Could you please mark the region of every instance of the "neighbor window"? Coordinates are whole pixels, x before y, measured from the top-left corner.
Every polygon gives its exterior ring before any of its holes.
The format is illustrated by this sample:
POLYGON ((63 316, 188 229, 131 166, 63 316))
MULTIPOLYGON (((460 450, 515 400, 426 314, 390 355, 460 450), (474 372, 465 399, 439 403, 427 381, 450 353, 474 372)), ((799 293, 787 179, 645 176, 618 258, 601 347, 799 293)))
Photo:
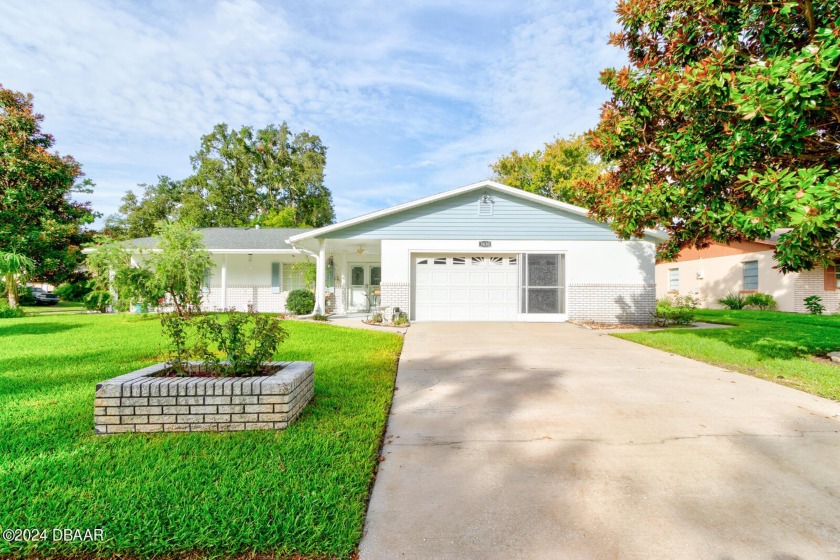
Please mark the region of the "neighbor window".
POLYGON ((668 287, 669 291, 675 292, 679 291, 679 268, 669 269, 668 287))
POLYGON ((297 289, 304 289, 306 288, 303 275, 303 270, 299 269, 296 269, 292 263, 283 263, 281 268, 282 272, 282 291, 289 291, 297 289))
POLYGON ((758 279, 758 265, 757 261, 749 261, 743 263, 743 290, 758 290, 759 286, 758 279))
POLYGON ((281 289, 281 273, 280 275, 281 264, 278 262, 272 262, 271 265, 271 291, 274 293, 279 293, 281 289))
POLYGON ((550 314, 565 313, 565 299, 564 295, 565 275, 565 260, 563 254, 523 254, 521 312, 528 314, 550 314))

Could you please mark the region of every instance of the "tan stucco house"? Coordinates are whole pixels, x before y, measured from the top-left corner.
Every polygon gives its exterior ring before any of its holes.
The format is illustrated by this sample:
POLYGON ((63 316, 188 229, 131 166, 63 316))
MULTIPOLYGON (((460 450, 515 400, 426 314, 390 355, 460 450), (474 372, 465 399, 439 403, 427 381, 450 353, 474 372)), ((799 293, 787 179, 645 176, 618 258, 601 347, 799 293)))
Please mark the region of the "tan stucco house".
POLYGON ((840 311, 840 270, 839 266, 818 267, 808 271, 784 274, 777 269, 774 252, 780 231, 767 240, 726 244, 714 244, 704 249, 684 249, 673 262, 657 262, 656 269, 657 298, 663 298, 670 294, 698 295, 703 298, 705 306, 712 308, 721 308, 718 300, 729 293, 744 294, 759 292, 772 295, 776 300, 780 311, 805 313, 804 298, 813 295, 820 296, 828 314, 840 311))

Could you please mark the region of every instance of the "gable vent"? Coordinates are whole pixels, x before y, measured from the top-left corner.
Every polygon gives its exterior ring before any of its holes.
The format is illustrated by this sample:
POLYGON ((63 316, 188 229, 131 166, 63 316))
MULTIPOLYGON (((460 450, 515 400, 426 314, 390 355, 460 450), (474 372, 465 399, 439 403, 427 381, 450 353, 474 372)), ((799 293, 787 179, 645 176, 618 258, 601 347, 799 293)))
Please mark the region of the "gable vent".
POLYGON ((493 214, 493 202, 491 196, 483 193, 479 200, 479 215, 489 216, 493 214))

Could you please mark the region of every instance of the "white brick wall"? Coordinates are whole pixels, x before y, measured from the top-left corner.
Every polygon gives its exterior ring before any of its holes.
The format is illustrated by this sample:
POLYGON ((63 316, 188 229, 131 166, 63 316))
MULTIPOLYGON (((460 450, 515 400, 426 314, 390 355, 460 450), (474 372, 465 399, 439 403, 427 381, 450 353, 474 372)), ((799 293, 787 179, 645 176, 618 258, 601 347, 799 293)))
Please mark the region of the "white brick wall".
POLYGON ((809 271, 805 271, 798 273, 794 285, 794 295, 795 311, 798 313, 809 313, 804 304, 804 299, 812 295, 819 295, 822 299, 822 305, 825 306, 825 314, 832 314, 840 311, 840 290, 830 291, 825 290, 824 269, 820 267, 809 271))
POLYGON ((654 284, 570 284, 568 288, 567 301, 569 319, 610 323, 633 323, 642 324, 650 322, 652 313, 655 309, 655 294, 656 289, 654 284))
MULTIPOLYGON (((288 291, 274 293, 269 285, 228 285, 227 289, 226 308, 234 308, 238 311, 246 311, 249 305, 253 305, 257 312, 282 313, 287 312, 285 305, 288 291)), ((210 311, 222 309, 221 285, 213 285, 203 296, 203 309, 210 311)))
POLYGON ((381 306, 390 308, 397 307, 402 311, 408 313, 410 312, 410 295, 411 291, 409 283, 382 283, 380 287, 381 292, 380 303, 381 306))

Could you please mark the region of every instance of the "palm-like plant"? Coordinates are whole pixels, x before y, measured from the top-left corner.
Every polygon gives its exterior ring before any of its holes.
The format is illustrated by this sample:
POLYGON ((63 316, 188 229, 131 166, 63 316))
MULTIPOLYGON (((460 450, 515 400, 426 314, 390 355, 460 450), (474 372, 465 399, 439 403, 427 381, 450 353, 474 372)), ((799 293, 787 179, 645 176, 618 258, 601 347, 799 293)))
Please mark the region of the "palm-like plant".
POLYGON ((14 252, 4 252, 0 251, 0 275, 5 281, 5 287, 8 298, 9 305, 12 309, 17 308, 19 296, 17 286, 19 281, 23 282, 26 280, 28 273, 34 266, 34 262, 29 258, 24 255, 14 252))

